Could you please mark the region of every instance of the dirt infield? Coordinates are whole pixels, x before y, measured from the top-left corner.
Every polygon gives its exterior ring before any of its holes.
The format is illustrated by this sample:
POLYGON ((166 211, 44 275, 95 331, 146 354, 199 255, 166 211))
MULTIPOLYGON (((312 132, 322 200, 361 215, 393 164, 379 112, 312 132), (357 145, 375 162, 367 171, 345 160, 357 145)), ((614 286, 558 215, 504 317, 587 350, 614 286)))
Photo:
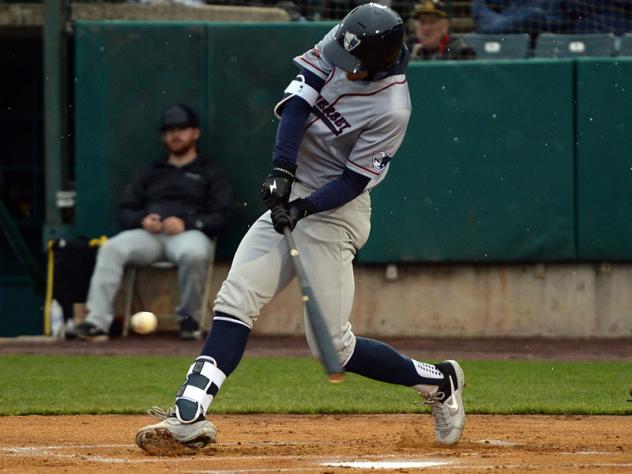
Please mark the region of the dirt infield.
MULTIPOLYGON (((218 443, 194 455, 174 458, 148 456, 133 444, 135 430, 153 421, 149 416, 56 416, 0 417, 0 472, 167 472, 210 473, 305 472, 314 473, 394 472, 475 473, 502 470, 518 473, 533 471, 548 473, 594 472, 605 473, 632 472, 632 416, 496 416, 468 415, 464 438, 456 447, 448 448, 434 445, 432 418, 427 414, 414 415, 224 415, 211 417, 219 431, 218 443)), ((584 360, 632 360, 632 339, 615 340, 489 339, 402 339, 387 340, 394 346, 412 356, 424 360, 437 360, 447 356, 461 359, 584 360)), ((0 341, 0 354, 17 353, 43 354, 196 355, 201 343, 178 341, 173 334, 158 334, 147 337, 134 336, 127 339, 114 339, 104 344, 38 339, 7 339, 0 341)), ((252 337, 245 356, 280 355, 305 356, 309 354, 303 338, 252 337)))
POLYGON ((194 455, 173 458, 148 456, 133 444, 135 431, 152 420, 146 416, 37 416, 0 418, 0 471, 5 472, 165 472, 215 473, 302 472, 330 473, 385 472, 477 473, 491 471, 560 473, 583 472, 615 473, 632 472, 632 417, 530 416, 468 416, 464 439, 455 448, 438 447, 433 442, 432 420, 429 414, 414 415, 221 415, 213 419, 219 430, 218 443, 194 455))

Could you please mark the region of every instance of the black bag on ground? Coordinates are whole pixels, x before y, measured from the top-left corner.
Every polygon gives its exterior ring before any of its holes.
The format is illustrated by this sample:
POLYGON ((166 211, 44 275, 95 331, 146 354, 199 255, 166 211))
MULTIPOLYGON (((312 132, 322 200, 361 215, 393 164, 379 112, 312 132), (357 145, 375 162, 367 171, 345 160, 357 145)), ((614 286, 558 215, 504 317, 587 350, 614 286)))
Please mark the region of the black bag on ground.
POLYGON ((94 268, 99 245, 91 244, 91 240, 87 238, 79 238, 71 240, 58 239, 53 244, 53 260, 54 264, 53 279, 53 298, 58 301, 63 310, 64 322, 73 317, 73 303, 86 303, 91 278, 94 268))

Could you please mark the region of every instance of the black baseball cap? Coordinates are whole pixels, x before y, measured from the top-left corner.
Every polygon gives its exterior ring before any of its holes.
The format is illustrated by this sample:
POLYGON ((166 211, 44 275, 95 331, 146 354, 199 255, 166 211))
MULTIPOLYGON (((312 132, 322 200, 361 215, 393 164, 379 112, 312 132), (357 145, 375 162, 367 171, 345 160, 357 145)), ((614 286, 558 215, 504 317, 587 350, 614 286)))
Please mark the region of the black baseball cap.
POLYGON ((413 17, 418 18, 422 16, 431 16, 439 18, 447 18, 448 16, 443 1, 439 0, 424 0, 416 5, 413 11, 413 17))
POLYGON ((188 106, 180 104, 175 104, 168 107, 162 112, 159 130, 162 132, 171 128, 181 127, 182 128, 199 128, 199 122, 196 113, 188 106))

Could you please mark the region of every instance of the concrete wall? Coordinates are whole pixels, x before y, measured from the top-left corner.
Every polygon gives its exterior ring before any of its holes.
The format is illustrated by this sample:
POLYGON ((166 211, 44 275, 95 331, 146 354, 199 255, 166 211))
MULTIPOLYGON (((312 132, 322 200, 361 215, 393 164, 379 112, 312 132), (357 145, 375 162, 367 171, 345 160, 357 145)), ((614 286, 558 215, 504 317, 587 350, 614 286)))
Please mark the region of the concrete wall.
MULTIPOLYGON (((632 264, 530 264, 523 265, 400 265, 394 269, 383 266, 356 266, 356 298, 351 320, 355 332, 361 335, 463 337, 490 336, 611 337, 631 336, 632 326, 632 264)), ((294 282, 265 307, 254 330, 258 334, 299 335, 303 333, 302 307, 298 286, 294 282)), ((178 296, 174 279, 169 283, 163 279, 174 277, 164 272, 141 274, 140 286, 146 308, 158 313, 173 314, 170 302, 178 296)), ((228 271, 228 264, 218 264, 214 272, 211 295, 215 295, 228 271)), ((169 316, 160 316, 160 328, 173 329, 175 325, 169 316)))
MULTIPOLYGON (((72 3, 71 20, 104 20, 181 21, 223 21, 280 22, 289 21, 289 16, 285 10, 278 8, 241 7, 201 5, 196 7, 189 7, 182 5, 160 4, 156 5, 91 3, 84 4, 78 3, 72 3)), ((40 27, 43 23, 43 4, 0 4, 0 28, 31 27, 40 27)))

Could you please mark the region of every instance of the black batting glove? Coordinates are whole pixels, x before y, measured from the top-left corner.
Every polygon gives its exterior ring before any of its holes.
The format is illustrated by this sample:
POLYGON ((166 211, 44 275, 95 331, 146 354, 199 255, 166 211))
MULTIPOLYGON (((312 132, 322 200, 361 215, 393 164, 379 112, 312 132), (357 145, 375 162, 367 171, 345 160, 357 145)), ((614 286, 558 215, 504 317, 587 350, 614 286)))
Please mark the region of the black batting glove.
POLYGON ((276 232, 283 234, 284 228, 294 229, 298 221, 312 213, 313 209, 311 203, 306 199, 296 199, 288 204, 288 206, 278 205, 271 209, 271 215, 273 226, 276 232))
POLYGON ((276 232, 283 234, 286 227, 292 229, 291 225, 291 221, 289 216, 288 211, 282 204, 278 204, 271 209, 271 217, 273 226, 276 232))
POLYGON ((266 177, 261 186, 261 197, 266 206, 270 209, 280 204, 287 205, 291 191, 296 165, 282 161, 276 161, 274 165, 272 173, 266 177))

